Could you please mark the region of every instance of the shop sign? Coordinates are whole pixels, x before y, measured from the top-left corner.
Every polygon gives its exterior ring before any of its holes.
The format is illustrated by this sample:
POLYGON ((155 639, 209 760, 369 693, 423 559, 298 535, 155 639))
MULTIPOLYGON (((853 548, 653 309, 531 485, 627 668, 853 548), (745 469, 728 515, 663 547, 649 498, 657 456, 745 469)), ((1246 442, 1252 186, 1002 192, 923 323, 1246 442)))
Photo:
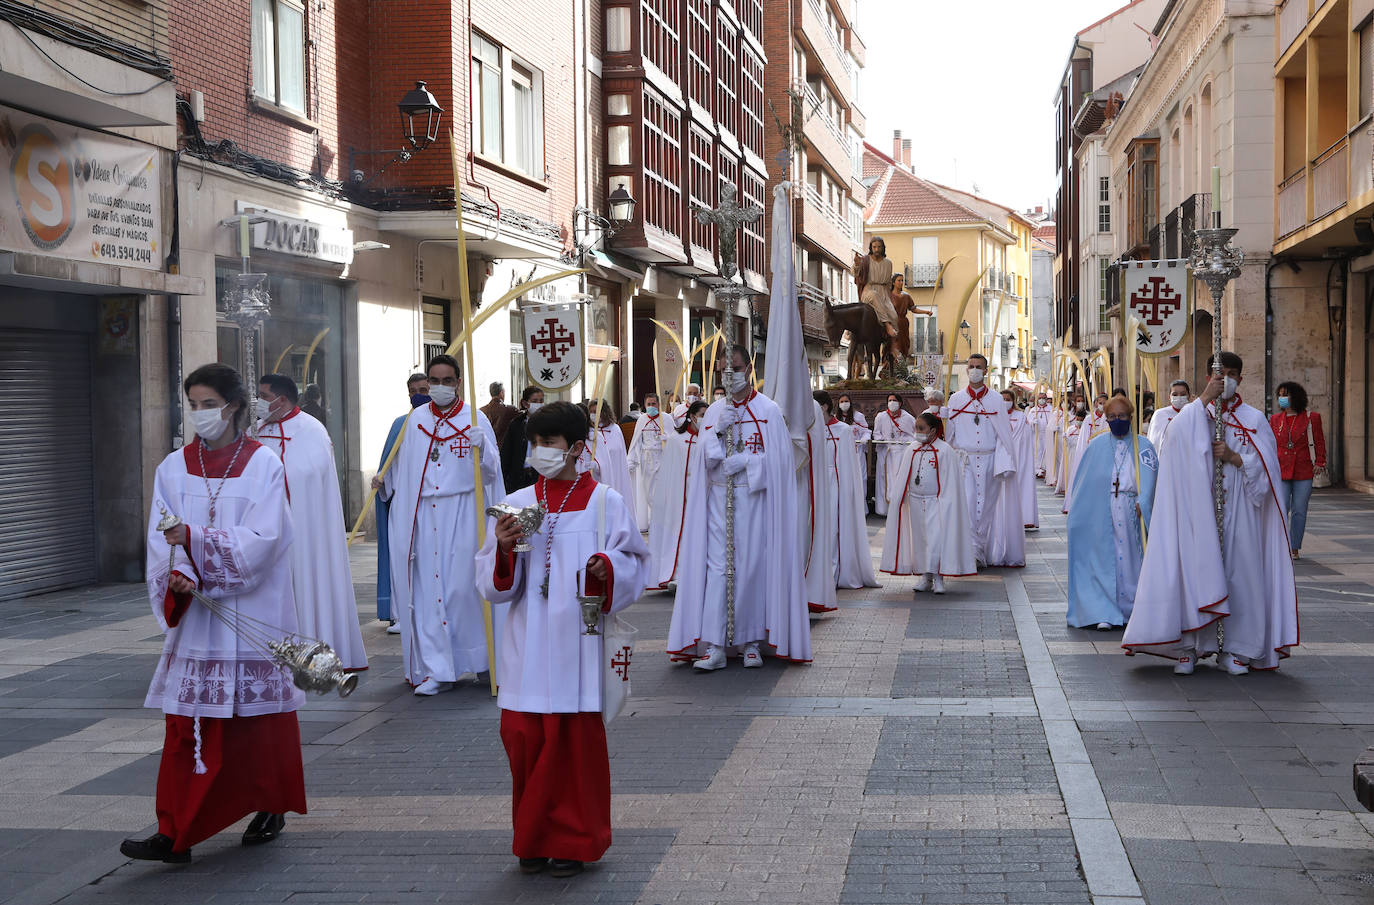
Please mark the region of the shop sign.
POLYGON ((1142 355, 1159 356, 1171 353, 1181 345, 1188 334, 1191 312, 1191 276, 1185 259, 1155 261, 1122 261, 1122 293, 1128 318, 1135 318, 1140 324, 1141 330, 1137 337, 1137 350, 1142 355))
POLYGON ((0 248, 152 270, 162 270, 161 150, 152 146, 0 107, 0 248))
POLYGON ((582 373, 584 357, 581 305, 576 303, 550 305, 540 304, 522 306, 526 367, 532 383, 546 390, 560 390, 575 382, 582 373))
POLYGON ((237 213, 250 215, 250 245, 253 250, 266 251, 337 264, 350 264, 353 257, 353 230, 320 223, 263 208, 240 201, 237 206, 237 213))

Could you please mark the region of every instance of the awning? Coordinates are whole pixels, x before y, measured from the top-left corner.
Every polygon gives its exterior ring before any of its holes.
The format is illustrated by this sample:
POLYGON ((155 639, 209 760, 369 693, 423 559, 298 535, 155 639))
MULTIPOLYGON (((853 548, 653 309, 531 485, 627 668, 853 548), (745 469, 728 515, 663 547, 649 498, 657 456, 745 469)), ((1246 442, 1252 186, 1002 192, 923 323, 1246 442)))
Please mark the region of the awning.
POLYGON ((1036 391, 1036 384, 1031 382, 1019 381, 1013 381, 1013 386, 1027 393, 1032 393, 1036 391))

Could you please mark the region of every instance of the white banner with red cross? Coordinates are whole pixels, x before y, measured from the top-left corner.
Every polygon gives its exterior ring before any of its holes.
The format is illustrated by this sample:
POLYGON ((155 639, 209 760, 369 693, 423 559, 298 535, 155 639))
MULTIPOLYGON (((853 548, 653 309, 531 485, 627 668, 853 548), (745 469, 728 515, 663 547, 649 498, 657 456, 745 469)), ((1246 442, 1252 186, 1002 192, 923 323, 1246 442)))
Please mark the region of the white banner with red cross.
POLYGON ((579 303, 564 304, 539 304, 522 306, 526 368, 532 383, 546 390, 560 390, 575 382, 582 373, 585 356, 582 323, 582 308, 579 303))
POLYGON ((1122 275, 1123 322, 1128 323, 1133 316, 1141 325, 1137 346, 1139 354, 1149 356, 1159 356, 1171 353, 1181 345, 1188 334, 1192 309, 1192 278, 1186 259, 1154 261, 1121 261, 1122 275))

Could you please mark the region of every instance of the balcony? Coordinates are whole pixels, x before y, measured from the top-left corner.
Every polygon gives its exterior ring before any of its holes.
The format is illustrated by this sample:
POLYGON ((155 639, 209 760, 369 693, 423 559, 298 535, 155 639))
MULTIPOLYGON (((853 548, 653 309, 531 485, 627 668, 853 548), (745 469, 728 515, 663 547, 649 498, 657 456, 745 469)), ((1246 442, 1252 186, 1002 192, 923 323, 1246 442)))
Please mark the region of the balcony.
POLYGON ((1293 173, 1278 186, 1278 206, 1277 233, 1280 238, 1291 234, 1303 228, 1307 223, 1306 211, 1307 183, 1306 169, 1293 173))
POLYGON ((1357 198, 1374 188, 1374 166, 1361 165, 1360 161, 1374 161, 1374 132, 1371 128, 1371 123, 1367 121, 1357 126, 1350 134, 1349 139, 1350 152, 1349 157, 1351 163, 1350 174, 1350 198, 1357 198))
POLYGON ((824 342, 828 339, 825 323, 827 307, 832 304, 842 304, 843 302, 834 298, 815 285, 805 282, 799 282, 796 286, 803 338, 824 342))
POLYGON ((828 205, 815 188, 808 183, 799 192, 801 203, 795 205, 796 228, 798 235, 806 239, 839 266, 847 268, 853 260, 854 244, 848 217, 828 205))
POLYGON ((1283 54, 1293 43, 1303 30, 1310 16, 1309 0, 1287 0, 1280 8, 1278 13, 1279 55, 1283 54))
POLYGON ((943 279, 939 277, 940 266, 939 262, 930 264, 906 265, 904 269, 904 283, 907 288, 936 288, 939 279, 939 288, 943 288, 943 279))
POLYGON ((1348 195, 1347 169, 1348 145, 1347 138, 1343 137, 1315 159, 1312 164, 1313 198, 1313 219, 1317 220, 1341 207, 1346 203, 1348 195))
POLYGON ((810 50, 841 97, 850 95, 852 80, 848 54, 828 24, 823 0, 807 0, 794 5, 794 30, 810 50))
POLYGON ((843 128, 825 113, 823 104, 805 81, 797 80, 794 84, 794 89, 802 93, 805 112, 808 116, 803 127, 803 135, 810 146, 807 158, 818 158, 827 168, 835 181, 843 183, 847 181, 852 167, 849 150, 849 144, 843 128))

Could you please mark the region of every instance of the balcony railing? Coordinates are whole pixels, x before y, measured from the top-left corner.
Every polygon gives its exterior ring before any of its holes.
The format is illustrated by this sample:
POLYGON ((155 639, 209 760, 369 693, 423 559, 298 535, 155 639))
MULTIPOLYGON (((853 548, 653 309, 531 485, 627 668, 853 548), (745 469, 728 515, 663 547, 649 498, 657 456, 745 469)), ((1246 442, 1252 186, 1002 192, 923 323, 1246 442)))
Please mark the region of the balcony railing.
POLYGON ((1278 188, 1278 236, 1282 237, 1290 234, 1304 227, 1307 223, 1306 210, 1306 197, 1307 177, 1305 168, 1289 176, 1278 188))
POLYGON ((794 89, 802 95, 804 103, 803 115, 811 120, 818 120, 836 140, 845 151, 847 157, 850 144, 843 128, 827 115, 822 101, 807 82, 802 79, 796 79, 794 83, 794 89))
POLYGON ((929 288, 936 287, 937 278, 941 284, 939 288, 943 288, 943 280, 939 277, 940 263, 927 264, 906 265, 904 269, 904 283, 907 288, 929 288))
POLYGON ((824 2, 820 0, 807 0, 808 5, 817 17, 818 21, 838 59, 838 64, 847 79, 852 79, 852 74, 848 59, 848 53, 829 25, 829 21, 824 2))
POLYGON ((1374 188, 1374 121, 1366 121, 1357 126, 1349 135, 1350 151, 1348 156, 1350 163, 1350 198, 1357 198, 1374 188))
POLYGON ((825 320, 827 307, 831 304, 843 304, 842 300, 836 299, 814 284, 800 281, 796 287, 800 312, 803 335, 807 337, 822 340, 827 338, 825 320))
POLYGON ((1287 0, 1278 12, 1279 50, 1280 54, 1284 53, 1294 42, 1305 26, 1309 18, 1309 0, 1287 0))
POLYGON ((1313 220, 1319 219, 1345 205, 1348 198, 1347 140, 1344 136, 1313 161, 1312 170, 1314 203, 1313 220))
POLYGON ((852 229, 848 217, 842 214, 826 203, 816 188, 807 182, 803 191, 805 199, 809 204, 822 214, 824 218, 847 238, 852 239, 852 229))

